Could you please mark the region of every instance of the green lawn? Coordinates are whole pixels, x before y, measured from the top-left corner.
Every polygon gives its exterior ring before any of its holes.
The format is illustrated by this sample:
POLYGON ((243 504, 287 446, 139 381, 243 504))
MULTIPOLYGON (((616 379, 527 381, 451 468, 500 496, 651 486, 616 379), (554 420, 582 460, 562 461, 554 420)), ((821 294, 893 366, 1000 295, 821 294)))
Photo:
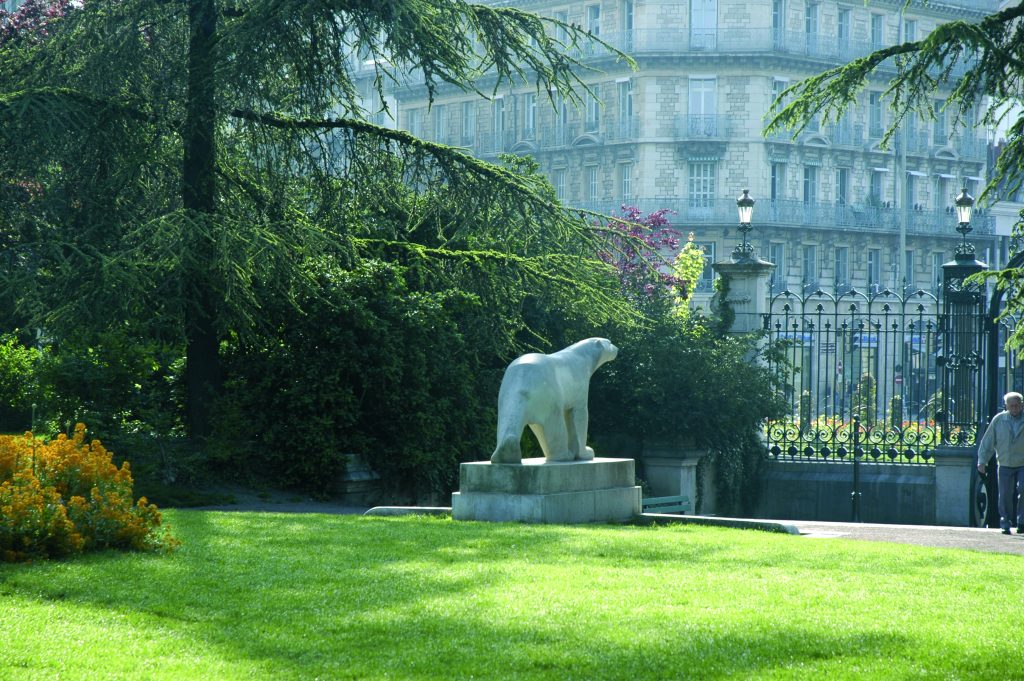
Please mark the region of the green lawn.
POLYGON ((184 547, 169 556, 105 553, 63 562, 0 567, 0 679, 315 679, 498 679, 865 678, 1024 679, 1022 612, 1023 561, 1017 556, 696 527, 566 527, 452 522, 446 519, 169 511, 165 514, 184 547))

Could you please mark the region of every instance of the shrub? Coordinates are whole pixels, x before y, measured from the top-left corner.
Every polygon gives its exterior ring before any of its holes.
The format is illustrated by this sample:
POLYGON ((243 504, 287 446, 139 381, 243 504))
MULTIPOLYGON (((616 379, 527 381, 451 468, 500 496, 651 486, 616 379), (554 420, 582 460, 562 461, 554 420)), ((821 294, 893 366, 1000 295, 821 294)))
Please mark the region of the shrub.
POLYGON ((27 427, 31 419, 32 405, 37 398, 35 386, 37 382, 35 374, 41 355, 39 350, 22 345, 14 335, 2 335, 0 339, 0 430, 11 430, 18 431, 27 427))
POLYGON ((77 424, 71 439, 62 434, 52 441, 40 442, 30 432, 23 436, 0 436, 0 557, 7 562, 64 556, 85 550, 105 548, 119 548, 139 550, 169 550, 179 543, 161 525, 160 511, 143 497, 133 504, 133 482, 128 462, 116 468, 109 453, 98 440, 85 443, 85 425, 77 424))
POLYGON ((714 331, 715 321, 695 314, 687 318, 665 316, 640 329, 610 329, 610 336, 620 348, 619 357, 594 375, 590 397, 591 430, 595 439, 624 434, 639 442, 673 441, 684 435, 710 454, 704 461, 716 464, 717 499, 724 513, 749 513, 757 503, 759 470, 766 451, 759 438, 763 420, 784 416, 786 405, 780 397, 778 379, 762 359, 768 350, 756 336, 741 337, 721 336, 714 331))
POLYGON ((348 272, 333 267, 320 270, 321 298, 303 301, 304 315, 287 308, 274 311, 277 331, 257 343, 231 348, 227 358, 227 395, 220 401, 214 446, 219 465, 226 471, 325 496, 332 494, 345 464, 345 453, 359 453, 380 476, 390 499, 433 500, 448 494, 457 485, 458 461, 484 459, 493 448, 493 414, 500 374, 481 364, 476 343, 466 341, 481 304, 470 293, 426 293, 409 290, 401 267, 370 261, 348 272))

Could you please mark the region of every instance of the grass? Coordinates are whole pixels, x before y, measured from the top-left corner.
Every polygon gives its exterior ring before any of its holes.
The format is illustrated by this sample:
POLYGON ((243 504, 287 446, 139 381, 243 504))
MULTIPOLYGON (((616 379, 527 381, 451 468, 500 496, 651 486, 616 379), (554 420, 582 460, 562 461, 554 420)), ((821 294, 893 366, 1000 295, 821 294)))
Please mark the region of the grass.
POLYGON ((456 522, 446 519, 169 511, 165 514, 184 547, 168 556, 108 552, 64 562, 0 567, 0 679, 584 679, 849 678, 1024 679, 1020 595, 1024 564, 1019 556, 687 526, 643 527, 570 527, 456 522))

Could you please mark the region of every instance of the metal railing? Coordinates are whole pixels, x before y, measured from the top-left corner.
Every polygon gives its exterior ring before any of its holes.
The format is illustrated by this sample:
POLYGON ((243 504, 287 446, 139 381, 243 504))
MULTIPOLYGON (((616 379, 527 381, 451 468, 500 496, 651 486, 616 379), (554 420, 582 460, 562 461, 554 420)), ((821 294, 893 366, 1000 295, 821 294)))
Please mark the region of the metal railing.
POLYGON ((675 138, 688 140, 697 139, 720 139, 729 137, 735 134, 737 121, 735 116, 721 114, 683 114, 677 116, 675 126, 675 138))
MULTIPOLYGON (((895 232, 905 220, 908 234, 956 237, 956 218, 950 211, 920 210, 907 211, 902 209, 865 204, 807 203, 797 200, 781 200, 759 199, 757 205, 754 228, 758 223, 775 227, 811 227, 874 232, 895 232)), ((672 222, 681 225, 721 224, 730 225, 736 222, 736 203, 734 199, 704 199, 688 200, 675 197, 635 197, 629 202, 647 213, 664 208, 672 211, 672 222)), ((990 214, 976 213, 971 222, 974 235, 986 236, 995 234, 995 218, 990 214)), ((623 202, 608 200, 578 202, 579 207, 608 214, 618 212, 623 202)))
POLYGON ((850 287, 835 296, 817 289, 806 294, 789 290, 773 296, 769 314, 764 317, 764 328, 771 341, 779 341, 784 359, 769 366, 783 374, 784 393, 792 406, 789 415, 765 424, 768 455, 775 459, 801 461, 851 461, 856 458, 867 462, 928 463, 938 445, 961 437, 944 426, 941 391, 941 368, 935 360, 941 352, 941 319, 937 297, 920 289, 904 296, 887 289, 871 294, 850 287))
MULTIPOLYGON (((835 62, 847 62, 867 55, 883 47, 866 40, 839 40, 835 35, 797 31, 781 31, 767 27, 763 28, 692 29, 676 28, 635 29, 604 34, 600 38, 620 51, 633 55, 705 53, 722 54, 770 53, 798 55, 835 62)), ((579 58, 611 57, 612 53, 594 44, 585 44, 572 51, 573 56, 579 58)), ((953 68, 953 77, 960 77, 969 65, 968 61, 960 61, 953 68)), ((891 59, 878 66, 885 71, 895 71, 896 65, 891 59)))

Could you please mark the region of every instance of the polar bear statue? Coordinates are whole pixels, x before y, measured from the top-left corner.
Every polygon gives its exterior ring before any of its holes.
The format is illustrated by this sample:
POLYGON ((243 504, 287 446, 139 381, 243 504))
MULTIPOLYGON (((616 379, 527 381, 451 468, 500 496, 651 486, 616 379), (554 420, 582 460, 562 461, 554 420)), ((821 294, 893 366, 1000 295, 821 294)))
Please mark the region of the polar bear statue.
POLYGON ((498 404, 497 446, 491 457, 492 464, 519 464, 522 460, 520 441, 524 427, 529 425, 542 449, 547 463, 594 459, 594 451, 586 445, 588 426, 588 398, 590 378, 596 369, 617 356, 618 348, 605 338, 588 338, 552 354, 529 353, 514 360, 505 371, 499 391, 498 404))

